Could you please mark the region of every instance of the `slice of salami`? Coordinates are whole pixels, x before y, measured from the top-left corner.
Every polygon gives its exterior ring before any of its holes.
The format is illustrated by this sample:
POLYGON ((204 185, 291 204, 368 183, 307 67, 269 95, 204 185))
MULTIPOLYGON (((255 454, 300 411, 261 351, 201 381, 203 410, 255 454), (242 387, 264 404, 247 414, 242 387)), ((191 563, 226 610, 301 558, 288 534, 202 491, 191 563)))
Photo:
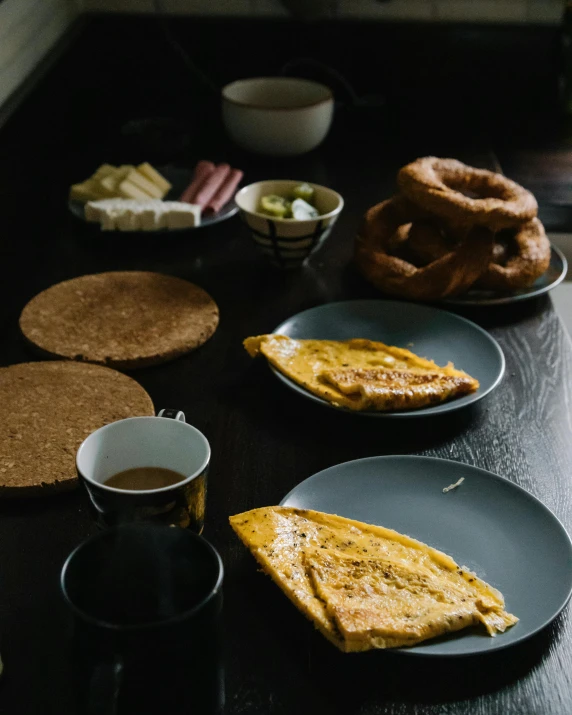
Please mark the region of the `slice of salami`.
POLYGON ((207 178, 193 198, 193 203, 197 204, 203 208, 206 206, 223 184, 231 170, 229 164, 219 164, 211 174, 207 178))
POLYGON ((233 197, 237 187, 243 176, 243 171, 236 169, 231 169, 225 180, 216 193, 204 207, 204 214, 216 214, 233 197))
POLYGON ((183 202, 192 203, 196 203, 194 200, 195 196, 205 182, 214 172, 216 167, 214 163, 206 160, 202 160, 197 163, 195 168, 192 181, 182 194, 179 200, 183 202))

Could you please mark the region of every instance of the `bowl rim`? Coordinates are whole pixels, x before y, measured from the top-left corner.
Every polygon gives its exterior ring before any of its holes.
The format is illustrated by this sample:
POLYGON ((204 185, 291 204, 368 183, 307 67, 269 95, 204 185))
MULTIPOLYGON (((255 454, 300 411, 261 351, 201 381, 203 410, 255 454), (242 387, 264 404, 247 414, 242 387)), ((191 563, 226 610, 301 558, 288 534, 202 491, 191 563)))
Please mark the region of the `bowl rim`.
POLYGON ((221 91, 222 100, 231 104, 246 108, 259 109, 267 111, 296 111, 313 107, 329 102, 333 103, 334 97, 330 88, 326 85, 316 81, 303 78, 284 76, 262 76, 239 79, 229 83, 224 86, 221 91), (249 102, 244 102, 231 98, 227 95, 227 91, 234 85, 248 83, 261 80, 268 80, 281 82, 283 80, 291 81, 294 80, 301 83, 317 86, 325 90, 327 96, 321 99, 294 106, 271 106, 249 102))
POLYGON ((269 179, 255 182, 241 188, 235 195, 234 200, 240 211, 255 216, 280 223, 288 223, 295 222, 300 223, 304 221, 309 222, 314 222, 334 217, 341 212, 344 206, 344 199, 340 193, 329 187, 308 181, 301 181, 290 179, 269 179), (337 206, 331 211, 311 219, 302 219, 275 217, 256 211, 242 207, 238 200, 241 195, 246 193, 248 189, 268 183, 277 183, 290 183, 297 185, 305 183, 314 188, 322 189, 333 194, 337 198, 338 202, 337 206))

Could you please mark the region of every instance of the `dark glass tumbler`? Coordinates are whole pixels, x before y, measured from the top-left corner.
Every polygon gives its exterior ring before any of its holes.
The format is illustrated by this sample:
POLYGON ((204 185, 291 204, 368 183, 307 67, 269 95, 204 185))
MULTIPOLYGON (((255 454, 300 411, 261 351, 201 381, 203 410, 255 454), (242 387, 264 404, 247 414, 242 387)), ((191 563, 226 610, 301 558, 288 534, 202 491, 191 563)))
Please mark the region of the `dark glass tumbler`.
POLYGON ((223 566, 217 551, 201 536, 180 528, 145 524, 130 524, 109 529, 84 542, 69 556, 63 568, 61 582, 64 597, 73 614, 72 643, 71 653, 78 712, 83 715, 156 715, 163 712, 172 715, 214 715, 221 712, 224 702, 224 684, 221 647, 221 627, 223 566))

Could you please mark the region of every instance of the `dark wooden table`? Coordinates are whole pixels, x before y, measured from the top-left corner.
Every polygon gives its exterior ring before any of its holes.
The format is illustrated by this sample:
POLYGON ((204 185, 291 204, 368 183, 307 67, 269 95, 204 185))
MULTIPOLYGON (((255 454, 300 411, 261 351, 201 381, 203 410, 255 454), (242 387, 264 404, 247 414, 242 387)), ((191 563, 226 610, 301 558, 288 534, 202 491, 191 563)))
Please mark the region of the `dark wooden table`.
MULTIPOLYGON (((396 422, 363 420, 321 408, 283 388, 263 363, 250 362, 240 343, 247 336, 271 331, 280 321, 304 309, 331 301, 376 296, 351 267, 352 241, 363 210, 393 192, 396 168, 421 153, 453 154, 475 164, 492 165, 494 158, 485 145, 410 138, 401 143, 380 132, 373 121, 340 116, 332 135, 319 151, 291 162, 254 159, 228 145, 216 120, 201 128, 200 140, 179 161, 188 164, 200 157, 224 158, 245 169, 247 182, 271 176, 297 177, 330 186, 343 194, 347 204, 328 242, 302 270, 283 275, 264 263, 236 218, 209 230, 173 237, 136 239, 98 234, 70 217, 66 205, 67 186, 91 172, 102 161, 134 161, 148 158, 119 140, 121 120, 130 116, 118 82, 116 115, 110 119, 110 106, 78 84, 70 86, 69 61, 36 91, 0 134, 0 363, 4 365, 35 359, 20 339, 17 324, 20 309, 35 293, 60 280, 87 273, 116 269, 150 269, 181 276, 204 287, 220 305, 221 323, 214 337, 201 349, 172 363, 132 373, 152 396, 156 408, 177 407, 208 437, 213 451, 205 535, 220 549, 225 565, 225 628, 228 715, 281 715, 326 713, 352 715, 564 715, 572 712, 572 630, 566 612, 544 632, 524 644, 493 655, 435 662, 386 653, 342 655, 326 642, 258 570, 227 524, 228 516, 253 507, 275 504, 296 484, 321 469, 355 458, 386 454, 434 455, 475 465, 503 475, 536 495, 572 530, 572 348, 548 297, 511 307, 463 313, 492 332, 506 353, 507 372, 499 388, 476 406, 450 416, 396 422)), ((41 500, 0 501, 0 650, 6 667, 0 683, 0 712, 7 715, 65 715, 74 713, 66 654, 66 616, 58 592, 59 571, 68 552, 95 530, 83 491, 41 500)), ((531 573, 530 588, 542 577, 531 573)))

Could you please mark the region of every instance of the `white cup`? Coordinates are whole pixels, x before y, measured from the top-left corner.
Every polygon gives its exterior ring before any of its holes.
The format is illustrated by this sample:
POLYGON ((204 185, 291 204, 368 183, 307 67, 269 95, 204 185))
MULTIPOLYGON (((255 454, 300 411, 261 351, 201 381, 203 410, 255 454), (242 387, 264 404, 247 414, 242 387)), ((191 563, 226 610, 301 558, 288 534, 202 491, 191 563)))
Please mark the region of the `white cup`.
POLYGON ((239 80, 225 86, 222 91, 222 112, 224 125, 231 138, 242 148, 261 154, 272 156, 292 156, 305 153, 317 147, 326 137, 332 122, 334 102, 331 90, 325 85, 305 79, 282 77, 263 77, 239 80))
POLYGON ((203 530, 206 496, 206 482, 210 459, 210 447, 208 441, 200 431, 185 422, 184 413, 172 410, 162 410, 157 417, 133 417, 114 422, 100 428, 88 436, 80 446, 76 458, 78 476, 85 486, 101 524, 109 526, 135 521, 148 520, 190 528, 198 533, 203 530), (109 486, 105 482, 114 475, 129 469, 139 467, 159 467, 172 470, 182 475, 181 481, 165 487, 142 490, 127 490, 109 486))

